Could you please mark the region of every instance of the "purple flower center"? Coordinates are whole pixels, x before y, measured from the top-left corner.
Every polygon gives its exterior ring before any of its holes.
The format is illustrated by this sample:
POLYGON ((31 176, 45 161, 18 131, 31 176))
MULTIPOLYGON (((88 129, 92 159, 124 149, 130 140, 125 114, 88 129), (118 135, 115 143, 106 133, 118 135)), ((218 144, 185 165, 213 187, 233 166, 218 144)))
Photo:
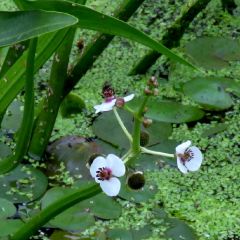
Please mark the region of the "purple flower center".
POLYGON ((182 163, 185 164, 187 162, 188 162, 194 158, 194 154, 192 150, 191 149, 187 149, 184 153, 185 154, 178 154, 178 156, 179 156, 182 163))
POLYGON ((99 168, 96 172, 97 173, 96 178, 97 176, 98 180, 104 181, 105 180, 109 180, 112 176, 112 170, 110 168, 104 167, 103 168, 99 168))
POLYGON ((115 100, 115 92, 113 88, 109 85, 107 85, 103 87, 102 94, 105 99, 105 102, 111 102, 114 98, 115 100))

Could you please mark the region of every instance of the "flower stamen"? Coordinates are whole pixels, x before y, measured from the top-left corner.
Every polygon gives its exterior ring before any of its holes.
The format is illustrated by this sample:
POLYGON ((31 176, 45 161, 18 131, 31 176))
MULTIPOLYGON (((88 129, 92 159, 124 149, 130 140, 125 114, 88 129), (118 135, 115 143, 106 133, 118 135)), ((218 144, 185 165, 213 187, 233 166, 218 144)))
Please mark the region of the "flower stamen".
POLYGON ((97 173, 96 175, 97 179, 101 181, 108 180, 112 177, 112 171, 111 169, 106 167, 101 167, 103 168, 99 168, 96 172, 97 173))

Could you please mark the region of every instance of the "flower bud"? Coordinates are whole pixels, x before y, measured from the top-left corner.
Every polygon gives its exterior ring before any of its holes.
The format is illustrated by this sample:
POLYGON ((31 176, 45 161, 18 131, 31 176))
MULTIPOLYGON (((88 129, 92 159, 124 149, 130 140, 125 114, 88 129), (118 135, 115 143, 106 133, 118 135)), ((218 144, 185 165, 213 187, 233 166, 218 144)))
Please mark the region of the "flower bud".
POLYGON ((125 102, 123 98, 117 98, 116 101, 115 106, 119 108, 122 108, 125 104, 125 102))
POLYGON ((143 121, 143 126, 146 128, 148 128, 152 123, 153 122, 152 119, 148 119, 146 117, 143 121))
POLYGON ((157 96, 159 94, 159 90, 156 88, 154 88, 153 93, 154 96, 157 96))
POLYGON ((138 190, 144 187, 145 183, 145 178, 143 172, 139 171, 133 173, 128 177, 127 182, 128 186, 132 189, 134 190, 138 190))
POLYGON ((140 146, 146 146, 149 142, 149 136, 148 132, 144 131, 141 131, 140 136, 140 146))
POLYGON ((148 95, 152 95, 153 93, 153 91, 148 88, 145 88, 144 91, 145 94, 148 95))

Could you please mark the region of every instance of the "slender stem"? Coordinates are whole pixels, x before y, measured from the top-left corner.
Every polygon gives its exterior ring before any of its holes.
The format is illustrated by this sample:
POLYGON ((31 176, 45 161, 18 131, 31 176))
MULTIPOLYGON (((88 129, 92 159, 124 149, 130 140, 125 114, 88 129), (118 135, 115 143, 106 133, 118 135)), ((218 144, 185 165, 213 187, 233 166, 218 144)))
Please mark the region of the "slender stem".
POLYGON ((35 55, 37 44, 37 38, 35 38, 30 41, 30 45, 29 47, 26 67, 25 90, 24 109, 23 118, 22 120, 16 147, 15 154, 14 154, 8 158, 4 159, 0 164, 0 173, 4 173, 9 171, 18 165, 21 161, 26 153, 27 152, 31 137, 33 127, 34 115, 34 71, 35 55))
POLYGON ((122 129, 125 134, 131 143, 133 140, 131 134, 130 134, 122 121, 118 113, 116 108, 114 106, 113 111, 114 113, 118 122, 122 129))
POLYGON ((141 147, 141 152, 144 153, 153 155, 162 156, 166 157, 175 158, 175 155, 174 154, 170 154, 162 152, 155 151, 147 149, 148 148, 141 147))
POLYGON ((99 184, 91 184, 91 186, 90 186, 75 190, 69 194, 65 195, 61 198, 51 204, 47 207, 43 209, 40 213, 36 215, 31 219, 13 235, 10 239, 13 240, 25 240, 32 236, 38 229, 46 224, 50 220, 59 214, 75 204, 94 196, 100 193, 101 191, 99 184))
POLYGON ((133 137, 133 141, 132 148, 133 152, 137 153, 140 152, 140 138, 142 119, 143 112, 147 102, 149 98, 148 94, 147 96, 145 96, 141 105, 138 111, 134 116, 134 122, 133 137))

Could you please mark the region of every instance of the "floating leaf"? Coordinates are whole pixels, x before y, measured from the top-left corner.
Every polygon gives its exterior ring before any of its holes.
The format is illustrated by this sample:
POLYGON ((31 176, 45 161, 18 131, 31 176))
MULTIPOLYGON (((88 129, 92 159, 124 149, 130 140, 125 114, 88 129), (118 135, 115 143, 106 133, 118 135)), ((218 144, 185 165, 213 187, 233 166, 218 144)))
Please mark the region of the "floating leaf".
POLYGON ((84 102, 78 95, 71 93, 65 97, 63 102, 62 103, 60 108, 61 114, 64 118, 68 118, 72 116, 73 114, 77 114, 82 112, 85 107, 85 103, 84 102))
POLYGON ((225 130, 228 128, 228 125, 224 123, 220 123, 216 124, 216 125, 205 130, 203 132, 201 136, 204 137, 212 137, 216 135, 216 134, 225 130))
MULTIPOLYGON (((172 167, 176 167, 177 163, 176 164, 176 159, 159 156, 147 154, 141 154, 137 163, 136 162, 137 169, 144 171, 150 171, 163 168, 165 165, 169 165, 172 167)), ((153 146, 147 148, 150 150, 163 152, 172 154, 175 153, 175 149, 177 145, 176 141, 172 140, 165 140, 165 141, 153 146)))
POLYGON ((169 217, 166 212, 163 209, 159 208, 155 208, 154 211, 155 218, 158 218, 164 221, 163 223, 166 229, 164 233, 164 239, 185 240, 197 240, 198 238, 196 234, 192 228, 183 221, 179 219, 169 217))
POLYGON ((229 66, 228 61, 236 60, 240 60, 240 45, 238 40, 236 40, 228 38, 221 37, 217 36, 219 37, 205 37, 196 39, 190 42, 186 45, 186 50, 189 55, 194 59, 194 62, 207 69, 219 69, 229 66))
MULTIPOLYGON (((5 199, 1 198, 0 199, 0 219, 9 217, 13 216, 16 212, 16 208, 13 204, 13 203, 5 199)), ((1 221, 3 221, 2 219, 1 221)))
POLYGON ((232 80, 224 78, 198 78, 187 82, 184 84, 183 89, 184 93, 198 103, 204 108, 207 110, 223 110, 227 109, 232 106, 233 102, 231 97, 229 93, 227 93, 225 89, 229 87, 229 88, 238 89, 240 88, 240 84, 237 83, 232 80))
MULTIPOLYGON (((196 107, 184 105, 181 104, 176 102, 165 101, 161 101, 154 99, 150 99, 147 104, 148 110, 145 115, 147 117, 156 121, 162 122, 175 123, 192 122, 200 119, 204 116, 204 112, 198 108, 196 107)), ((134 99, 134 100, 128 103, 128 105, 132 108, 136 109, 139 105, 141 101, 141 99, 134 99)))
POLYGON ((107 239, 116 240, 133 240, 146 239, 152 235, 151 226, 147 225, 138 230, 134 230, 130 229, 131 230, 121 229, 112 229, 107 232, 107 239))
POLYGON ((47 149, 47 158, 48 156, 46 175, 52 176, 58 174, 62 174, 59 171, 61 165, 64 164, 65 168, 70 174, 71 176, 75 176, 77 178, 92 179, 90 175, 89 170, 86 166, 91 156, 101 153, 101 149, 98 144, 91 140, 76 136, 67 136, 63 137, 49 145, 47 149))
POLYGON ((17 220, 7 219, 5 220, 1 220, 0 223, 0 230, 1 228, 0 235, 1 239, 3 239, 3 237, 7 237, 8 235, 13 234, 20 228, 25 224, 20 220, 17 220))
POLYGON ((143 130, 147 132, 148 132, 150 137, 149 140, 148 146, 155 144, 166 141, 168 138, 172 133, 172 128, 171 124, 164 122, 153 121, 153 123, 147 128, 143 130))
MULTIPOLYGON (((52 220, 51 219, 50 224, 56 227, 60 228, 64 230, 75 231, 81 231, 94 224, 94 220, 93 215, 105 219, 113 219, 118 218, 121 214, 121 205, 119 204, 111 198, 102 193, 87 200, 81 202, 75 205, 58 215, 52 220)), ((53 202, 66 194, 72 191, 72 189, 63 188, 59 187, 56 187, 49 190, 45 195, 42 200, 42 208, 46 207, 53 202)), ((87 185, 86 182, 81 184, 87 185)))
POLYGON ((40 171, 30 166, 24 165, 20 165, 12 171, 6 174, 0 176, 0 185, 2 190, 0 193, 0 197, 6 199, 15 203, 29 202, 38 198, 46 191, 48 183, 45 175, 40 171))
MULTIPOLYGON (((105 112, 102 114, 97 118, 95 120, 93 123, 93 131, 96 136, 105 141, 121 148, 123 148, 128 149, 130 145, 129 141, 120 126, 112 110, 108 112, 105 112)), ((131 132, 132 127, 133 123, 133 119, 131 114, 127 112, 122 110, 118 110, 118 112, 123 122, 127 129, 131 132)))
POLYGON ((10 155, 11 155, 12 151, 10 147, 9 146, 5 144, 0 142, 0 163, 2 159, 4 159, 10 155))
POLYGON ((32 38, 67 27, 75 24, 79 21, 75 17, 64 13, 53 12, 49 12, 37 10, 35 11, 26 11, 6 12, 0 11, 0 46, 5 46, 10 45, 32 38))
POLYGON ((59 230, 55 230, 51 236, 50 235, 50 240, 72 240, 78 237, 78 236, 72 233, 64 231, 59 230))
POLYGON ((157 191, 156 186, 151 183, 147 178, 146 181, 146 182, 143 188, 139 190, 133 190, 128 187, 126 183, 126 177, 123 177, 119 180, 121 180, 121 189, 119 195, 121 197, 127 200, 132 201, 138 203, 145 202, 150 199, 154 197, 157 191))
POLYGON ((20 128, 23 115, 23 108, 22 110, 23 105, 20 101, 16 101, 16 100, 12 102, 8 108, 6 113, 2 121, 1 127, 4 129, 10 130, 14 132, 15 132, 20 128))

